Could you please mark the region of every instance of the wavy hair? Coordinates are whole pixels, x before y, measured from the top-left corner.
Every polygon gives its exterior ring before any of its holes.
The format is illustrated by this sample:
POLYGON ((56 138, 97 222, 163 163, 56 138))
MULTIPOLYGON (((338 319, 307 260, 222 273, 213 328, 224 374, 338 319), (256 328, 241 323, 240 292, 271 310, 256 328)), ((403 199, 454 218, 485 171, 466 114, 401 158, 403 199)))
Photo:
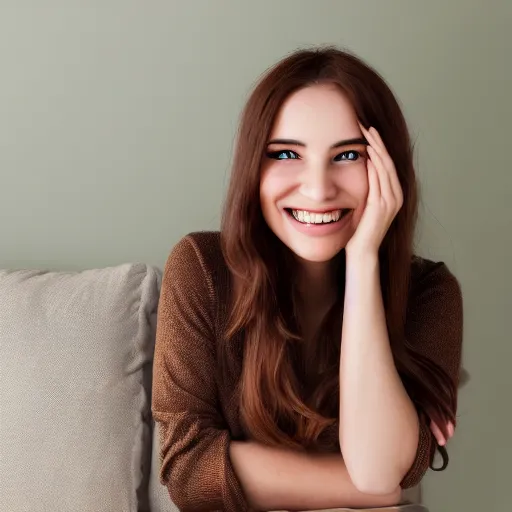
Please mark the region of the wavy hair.
MULTIPOLYGON (((262 161, 273 124, 283 102, 295 91, 319 83, 335 84, 349 99, 364 127, 374 126, 379 132, 395 165, 404 196, 404 203, 385 236, 379 251, 381 285, 391 348, 397 370, 419 413, 435 421, 446 434, 445 424, 449 419, 455 424, 456 390, 448 375, 429 359, 416 352, 406 339, 404 329, 409 290, 414 231, 417 217, 418 194, 413 161, 413 149, 405 120, 397 100, 381 76, 359 58, 345 51, 330 47, 297 51, 285 58, 264 74, 255 87, 242 112, 235 148, 230 181, 223 214, 221 231, 222 249, 231 274, 233 293, 225 339, 226 351, 236 335, 243 335, 243 367, 240 382, 240 410, 242 421, 253 438, 263 443, 294 448, 321 448, 330 427, 337 421, 339 410, 339 358, 344 289, 344 279, 338 279, 338 300, 322 324, 314 353, 307 360, 315 376, 310 394, 303 385, 306 376, 299 354, 301 335, 296 311, 299 298, 293 279, 296 262, 290 252, 266 225, 261 209, 259 195, 262 161)), ((340 274, 344 273, 344 249, 338 255, 340 274)), ((446 467, 447 451, 440 449, 446 467)), ((220 364, 229 357, 220 353, 220 364)))

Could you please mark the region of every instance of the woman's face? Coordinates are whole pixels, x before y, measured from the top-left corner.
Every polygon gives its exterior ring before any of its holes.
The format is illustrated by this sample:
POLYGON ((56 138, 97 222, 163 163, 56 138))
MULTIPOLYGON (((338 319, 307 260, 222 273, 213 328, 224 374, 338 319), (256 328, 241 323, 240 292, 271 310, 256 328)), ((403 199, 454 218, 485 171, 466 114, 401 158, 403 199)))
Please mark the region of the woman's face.
POLYGON ((365 207, 368 190, 366 159, 366 144, 357 122, 357 116, 351 104, 340 90, 333 85, 314 85, 295 92, 283 104, 272 130, 263 164, 260 186, 260 198, 263 215, 268 225, 279 239, 299 257, 310 262, 326 262, 332 259, 346 244, 355 231, 365 207))

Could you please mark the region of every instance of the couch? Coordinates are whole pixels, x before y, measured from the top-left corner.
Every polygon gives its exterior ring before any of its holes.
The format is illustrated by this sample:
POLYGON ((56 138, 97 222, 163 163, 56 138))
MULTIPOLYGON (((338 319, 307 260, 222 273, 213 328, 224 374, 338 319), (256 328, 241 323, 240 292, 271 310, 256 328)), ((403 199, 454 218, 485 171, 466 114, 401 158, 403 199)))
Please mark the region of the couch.
MULTIPOLYGON (((151 414, 151 372, 161 271, 145 264, 127 264, 114 267, 74 272, 55 272, 36 270, 0 270, 0 511, 6 512, 174 512, 178 510, 171 502, 167 490, 159 481, 158 435, 151 414)), ((418 489, 408 495, 413 501, 418 499, 418 489)))

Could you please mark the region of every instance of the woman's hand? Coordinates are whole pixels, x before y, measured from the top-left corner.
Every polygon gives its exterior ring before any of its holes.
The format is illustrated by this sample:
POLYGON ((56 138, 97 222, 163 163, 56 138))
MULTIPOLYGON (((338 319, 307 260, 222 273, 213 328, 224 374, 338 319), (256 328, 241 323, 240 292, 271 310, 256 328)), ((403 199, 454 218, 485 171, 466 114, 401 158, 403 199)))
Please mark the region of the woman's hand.
POLYGON ((430 428, 440 446, 444 446, 449 439, 453 436, 454 432, 454 426, 452 422, 448 422, 447 427, 448 434, 448 438, 445 437, 438 426, 434 421, 431 421, 430 428))
POLYGON ((403 195, 402 190, 393 161, 387 151, 381 138, 376 129, 372 127, 367 131, 359 122, 360 129, 369 143, 367 149, 369 158, 367 162, 369 189, 365 210, 354 234, 347 244, 346 251, 356 253, 360 255, 370 253, 377 254, 383 239, 393 220, 403 204, 403 195))

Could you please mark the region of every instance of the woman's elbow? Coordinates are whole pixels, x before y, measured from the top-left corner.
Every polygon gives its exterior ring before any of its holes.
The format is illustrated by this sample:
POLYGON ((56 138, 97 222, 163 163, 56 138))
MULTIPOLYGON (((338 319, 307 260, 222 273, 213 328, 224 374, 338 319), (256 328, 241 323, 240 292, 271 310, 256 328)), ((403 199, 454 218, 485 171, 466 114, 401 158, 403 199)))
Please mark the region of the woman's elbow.
POLYGON ((397 494, 399 496, 401 492, 401 487, 393 484, 391 485, 386 482, 361 482, 359 483, 353 482, 355 487, 357 491, 363 494, 380 496, 391 495, 397 494))
POLYGON ((384 467, 382 463, 371 459, 367 460, 363 460, 359 457, 354 457, 355 454, 350 452, 350 450, 346 450, 344 457, 345 464, 347 471, 352 483, 359 493, 371 495, 388 495, 393 493, 400 489, 400 484, 403 476, 397 467, 388 463, 384 467))
POLYGON ((192 478, 188 478, 183 475, 176 475, 166 482, 162 482, 167 489, 170 499, 177 509, 184 512, 195 511, 195 512, 222 509, 223 505, 222 501, 216 500, 206 492, 201 492, 201 489, 194 488, 192 478))
POLYGON ((203 485, 203 480, 198 476, 197 465, 185 463, 173 454, 172 457, 169 453, 163 457, 163 462, 160 468, 160 483, 167 488, 170 499, 177 509, 184 512, 189 511, 212 510, 212 505, 222 510, 222 505, 221 500, 215 500, 212 492, 205 492, 203 485), (211 503, 203 498, 206 496, 213 501, 211 503))
POLYGON ((355 488, 361 493, 371 495, 392 495, 397 494, 398 500, 401 493, 400 481, 401 483, 401 476, 391 471, 377 473, 369 471, 356 471, 352 473, 349 471, 352 482, 355 488))

